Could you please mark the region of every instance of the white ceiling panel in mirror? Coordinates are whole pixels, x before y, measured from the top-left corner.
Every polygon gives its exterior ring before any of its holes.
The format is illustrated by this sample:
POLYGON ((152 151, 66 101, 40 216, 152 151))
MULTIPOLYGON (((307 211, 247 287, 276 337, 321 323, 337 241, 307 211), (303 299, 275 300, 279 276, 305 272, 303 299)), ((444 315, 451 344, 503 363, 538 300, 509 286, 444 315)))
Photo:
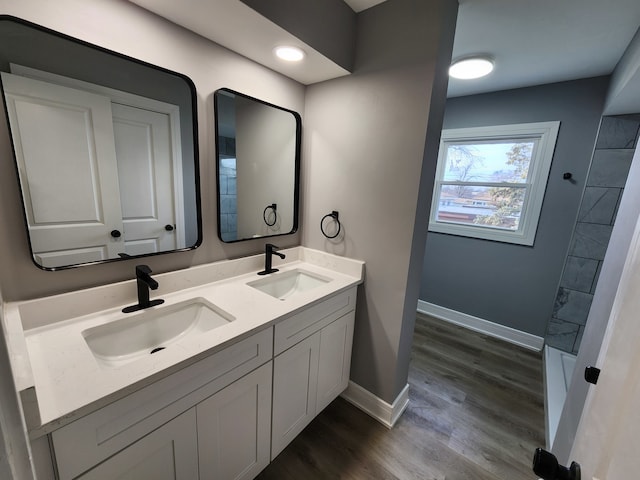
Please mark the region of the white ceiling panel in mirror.
POLYGON ((220 89, 214 94, 215 104, 217 151, 218 211, 218 236, 224 242, 233 242, 295 233, 298 225, 299 174, 300 162, 301 119, 297 113, 228 89, 220 89))
POLYGON ((22 195, 24 214, 34 262, 43 269, 52 270, 197 248, 201 241, 201 226, 195 96, 195 86, 186 76, 107 50, 10 16, 0 16, 0 71, 3 95, 22 195))

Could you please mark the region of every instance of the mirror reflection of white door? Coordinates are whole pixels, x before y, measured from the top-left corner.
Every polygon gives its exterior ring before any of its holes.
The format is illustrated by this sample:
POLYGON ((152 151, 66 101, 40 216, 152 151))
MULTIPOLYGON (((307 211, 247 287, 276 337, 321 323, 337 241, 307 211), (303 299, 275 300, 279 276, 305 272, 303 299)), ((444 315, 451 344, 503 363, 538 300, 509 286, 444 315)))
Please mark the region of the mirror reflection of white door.
POLYGON ((46 267, 52 267, 115 258, 123 249, 122 238, 113 237, 110 232, 123 230, 120 200, 111 193, 119 191, 113 133, 111 104, 108 98, 82 91, 9 74, 2 73, 2 80, 21 181, 32 247, 37 262, 46 267))
MULTIPOLYGON (((37 87, 37 97, 51 109, 53 105, 81 105, 90 113, 83 125, 66 124, 67 119, 61 112, 56 116, 30 112, 31 118, 12 121, 12 132, 23 132, 27 137, 15 141, 28 150, 38 149, 38 156, 25 157, 18 152, 25 203, 32 205, 31 183, 44 185, 56 192, 56 202, 44 201, 36 210, 47 209, 50 217, 58 215, 64 217, 59 229, 54 229, 50 221, 43 230, 29 220, 32 246, 37 263, 47 267, 53 267, 116 258, 121 254, 136 255, 172 250, 184 246, 184 222, 181 212, 182 185, 179 129, 177 107, 141 97, 19 66, 29 75, 41 75, 41 80, 6 74, 13 87, 29 91, 32 99, 37 87), (102 232, 89 231, 85 218, 67 219, 77 208, 85 212, 92 203, 85 190, 91 190, 98 197, 93 203, 107 212, 104 223, 102 232), (47 184, 43 179, 52 177, 37 162, 51 161, 49 144, 53 139, 66 140, 53 144, 60 149, 54 172, 69 182, 62 189, 55 183, 47 184), (77 164, 86 156, 86 163, 98 159, 101 168, 88 168, 89 173, 95 177, 81 176, 85 173, 77 164), (76 149, 66 136, 87 140, 87 148, 80 143, 76 149), (24 174, 27 170, 43 173, 40 177, 24 174), (106 231, 107 240, 101 245, 97 240, 106 231), (75 228, 66 236, 60 235, 70 227, 71 222, 75 228), (121 237, 110 236, 115 229, 121 237), (114 96, 124 100, 114 102, 114 96), (78 231, 79 223, 85 228, 78 231), (95 151, 89 158, 86 153, 95 151)), ((14 112, 16 102, 11 100, 14 112)))
POLYGON ((112 106, 115 141, 124 229, 125 253, 133 255, 177 249, 174 195, 173 164, 169 117, 165 114, 139 108, 114 103, 112 106))
POLYGON ((639 313, 640 309, 640 221, 638 221, 617 292, 596 366, 602 370, 596 386, 590 387, 571 453, 569 458, 579 463, 582 469, 582 479, 612 480, 638 478, 640 467, 640 437, 637 433, 640 429, 640 337, 639 313))

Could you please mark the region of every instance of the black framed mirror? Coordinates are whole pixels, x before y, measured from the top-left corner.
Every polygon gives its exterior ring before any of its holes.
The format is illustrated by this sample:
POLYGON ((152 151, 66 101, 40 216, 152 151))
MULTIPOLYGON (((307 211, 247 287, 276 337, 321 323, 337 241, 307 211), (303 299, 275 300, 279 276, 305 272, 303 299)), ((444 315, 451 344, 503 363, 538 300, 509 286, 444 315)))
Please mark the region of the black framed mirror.
POLYGON ((39 268, 52 270, 193 249, 202 244, 195 85, 186 76, 88 43, 14 17, 3 15, 0 19, 0 72, 7 127, 12 144, 33 260, 39 268))
POLYGON ((234 242, 295 233, 298 227, 299 178, 300 166, 301 118, 298 113, 228 89, 219 89, 214 94, 216 135, 218 209, 218 236, 224 242, 234 242))

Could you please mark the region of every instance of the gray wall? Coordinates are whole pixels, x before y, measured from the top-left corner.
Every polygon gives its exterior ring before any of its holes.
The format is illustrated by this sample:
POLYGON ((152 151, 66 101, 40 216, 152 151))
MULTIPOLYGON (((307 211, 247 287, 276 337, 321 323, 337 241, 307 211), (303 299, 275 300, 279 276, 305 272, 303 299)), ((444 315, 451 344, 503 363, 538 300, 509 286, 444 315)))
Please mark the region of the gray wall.
MULTIPOLYGON (((0 13, 13 15, 101 46, 186 75, 192 79, 197 90, 198 125, 203 227, 203 245, 194 251, 147 257, 144 261, 156 272, 187 268, 193 265, 262 252, 264 248, 263 239, 224 245, 217 237, 213 92, 223 86, 298 112, 304 109, 304 86, 251 61, 128 2, 105 0, 61 0, 56 2, 0 0, 0 13)), ((0 115, 0 251, 0 287, 6 301, 31 298, 133 278, 135 259, 56 272, 44 272, 32 263, 29 251, 5 115, 0 115)), ((300 244, 300 233, 279 238, 278 245, 284 248, 300 244)))
POLYGON ((563 273, 545 338, 545 344, 570 353, 578 352, 605 255, 616 219, 619 203, 622 196, 636 146, 640 124, 640 116, 628 115, 619 117, 603 116, 591 165, 563 273))
POLYGON ((588 79, 451 99, 447 101, 443 128, 457 128, 560 120, 561 125, 534 246, 530 247, 429 232, 427 237, 420 295, 421 300, 539 336, 544 336, 548 319, 551 315, 555 297, 577 214, 593 150, 608 83, 608 76, 588 79), (573 183, 562 179, 563 172, 573 173, 573 183))
POLYGON ((444 77, 451 54, 457 7, 456 0, 391 0, 358 14, 358 31, 356 61, 353 75, 308 87, 304 120, 304 154, 307 161, 304 168, 303 243, 311 247, 366 261, 366 276, 364 286, 359 292, 352 359, 351 380, 388 402, 392 402, 406 384, 420 270, 410 270, 412 259, 420 265, 424 247, 425 229, 421 225, 414 231, 416 216, 429 206, 417 201, 421 191, 429 199, 432 186, 438 136, 446 92, 444 77), (320 218, 333 210, 339 211, 344 233, 336 242, 322 236, 319 227, 320 218), (425 144, 425 131, 429 134, 430 144, 425 144))

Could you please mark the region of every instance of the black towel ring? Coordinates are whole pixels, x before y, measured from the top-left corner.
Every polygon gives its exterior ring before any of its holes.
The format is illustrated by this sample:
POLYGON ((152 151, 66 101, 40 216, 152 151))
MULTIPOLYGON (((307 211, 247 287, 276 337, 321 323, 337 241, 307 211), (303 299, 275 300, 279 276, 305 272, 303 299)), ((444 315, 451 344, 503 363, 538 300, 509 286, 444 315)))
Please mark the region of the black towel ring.
POLYGON ((270 205, 269 205, 264 209, 263 214, 263 219, 266 225, 269 226, 273 226, 276 224, 277 220, 277 205, 278 204, 274 203, 270 205), (267 212, 270 208, 273 212, 273 221, 271 224, 267 219, 267 212))
POLYGON ((327 214, 321 219, 320 226, 321 231, 326 238, 331 239, 336 238, 340 234, 341 228, 341 224, 339 220, 339 215, 338 211, 332 211, 331 213, 327 214), (333 218, 333 219, 337 225, 337 230, 335 234, 331 236, 326 233, 324 229, 323 224, 325 219, 329 218, 329 217, 333 218))

